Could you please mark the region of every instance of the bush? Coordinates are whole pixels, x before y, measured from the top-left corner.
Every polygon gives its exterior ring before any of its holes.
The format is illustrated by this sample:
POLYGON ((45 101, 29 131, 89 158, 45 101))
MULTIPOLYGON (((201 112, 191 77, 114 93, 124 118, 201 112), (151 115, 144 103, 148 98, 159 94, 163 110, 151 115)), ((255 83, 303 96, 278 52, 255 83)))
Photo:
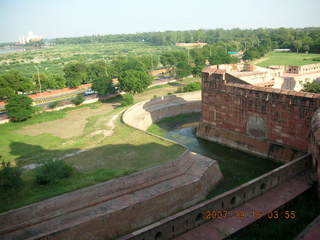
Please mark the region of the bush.
POLYGON ((3 167, 0 171, 0 190, 4 191, 11 190, 16 190, 22 187, 23 185, 23 181, 21 177, 21 169, 20 169, 16 167, 10 167, 10 164, 8 163, 2 162, 2 167, 3 167))
POLYGON ((201 86, 199 82, 193 82, 191 83, 190 83, 183 87, 183 92, 190 92, 194 91, 201 90, 201 86))
POLYGON ((51 109, 57 108, 56 107, 61 105, 61 102, 59 101, 54 101, 56 102, 52 102, 48 104, 48 107, 51 109))
POLYGON ((6 110, 9 118, 12 120, 10 121, 18 122, 23 121, 31 117, 33 112, 32 101, 32 99, 27 96, 23 95, 16 95, 11 97, 10 97, 5 107, 6 110))
POLYGON ((76 95, 78 96, 71 100, 72 103, 76 105, 79 105, 84 102, 85 99, 83 95, 76 95))
POLYGON ((134 102, 133 95, 131 94, 126 94, 122 95, 121 107, 122 106, 128 106, 133 104, 134 102))
POLYGON ((58 182, 61 179, 70 177, 73 171, 73 167, 65 162, 64 160, 55 160, 57 161, 49 160, 51 161, 47 161, 42 165, 35 170, 35 174, 36 182, 37 183, 41 185, 45 185, 54 183, 58 182))
POLYGON ((33 106, 33 113, 36 114, 42 113, 44 110, 42 106, 33 106))
POLYGON ((320 83, 315 81, 313 82, 308 82, 303 85, 303 91, 306 92, 316 93, 320 93, 320 83))

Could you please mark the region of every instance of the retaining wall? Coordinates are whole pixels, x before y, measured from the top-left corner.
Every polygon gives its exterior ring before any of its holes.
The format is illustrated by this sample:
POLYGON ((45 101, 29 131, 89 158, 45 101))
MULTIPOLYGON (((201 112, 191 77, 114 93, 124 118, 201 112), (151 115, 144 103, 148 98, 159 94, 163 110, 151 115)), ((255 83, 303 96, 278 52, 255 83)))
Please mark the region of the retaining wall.
POLYGON ((164 96, 150 100, 144 101, 134 105, 126 111, 123 115, 123 121, 130 126, 145 131, 152 123, 157 121, 163 118, 177 115, 186 113, 197 112, 201 112, 201 91, 195 91, 197 92, 184 93, 173 95, 164 96))
POLYGON ((173 239, 173 238, 198 226, 208 221, 205 217, 205 213, 208 211, 230 210, 256 197, 300 174, 306 174, 307 180, 312 163, 310 154, 302 157, 281 166, 267 173, 240 186, 211 199, 196 205, 169 217, 155 223, 137 231, 120 238, 117 240, 142 240, 173 239))

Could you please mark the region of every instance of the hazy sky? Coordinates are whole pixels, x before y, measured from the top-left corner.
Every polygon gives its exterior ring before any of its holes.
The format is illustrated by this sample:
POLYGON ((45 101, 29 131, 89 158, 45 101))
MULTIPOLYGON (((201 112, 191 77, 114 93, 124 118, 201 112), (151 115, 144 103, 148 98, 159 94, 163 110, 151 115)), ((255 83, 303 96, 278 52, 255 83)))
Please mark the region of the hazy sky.
POLYGON ((193 0, 77 0, 0 0, 0 42, 16 41, 21 36, 31 31, 46 38, 79 36, 97 34, 131 33, 153 31, 198 29, 227 28, 293 27, 320 26, 320 0, 193 0))

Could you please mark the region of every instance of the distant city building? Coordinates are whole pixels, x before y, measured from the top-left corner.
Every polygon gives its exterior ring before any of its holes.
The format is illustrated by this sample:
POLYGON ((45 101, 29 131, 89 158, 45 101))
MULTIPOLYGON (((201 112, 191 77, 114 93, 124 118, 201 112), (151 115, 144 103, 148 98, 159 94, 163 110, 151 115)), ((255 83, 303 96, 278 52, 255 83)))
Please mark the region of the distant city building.
POLYGON ((36 35, 33 34, 33 32, 29 32, 27 36, 22 36, 16 44, 19 45, 24 45, 29 43, 41 41, 43 38, 43 37, 36 35))

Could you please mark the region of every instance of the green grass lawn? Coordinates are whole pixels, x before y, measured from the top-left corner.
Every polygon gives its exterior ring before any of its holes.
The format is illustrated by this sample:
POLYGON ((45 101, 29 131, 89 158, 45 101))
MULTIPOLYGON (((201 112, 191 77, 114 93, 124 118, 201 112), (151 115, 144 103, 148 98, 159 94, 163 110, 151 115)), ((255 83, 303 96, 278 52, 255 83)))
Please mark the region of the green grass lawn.
POLYGON ((276 52, 272 52, 264 56, 265 60, 257 64, 259 66, 263 67, 267 67, 271 65, 302 65, 315 63, 319 63, 320 61, 320 54, 314 54, 294 53, 286 53, 276 52))
MULTIPOLYGON (((40 186, 34 183, 34 171, 25 171, 22 176, 26 183, 22 191, 16 191, 0 193, 0 212, 15 208, 67 192, 114 178, 122 176, 150 167, 174 160, 186 150, 181 146, 161 139, 132 128, 121 122, 120 114, 125 108, 119 107, 120 97, 100 103, 96 103, 58 111, 41 113, 22 123, 11 123, 0 125, 0 152, 4 159, 18 166, 23 166, 40 162, 47 159, 61 158, 67 154, 75 153, 80 150, 86 150, 73 156, 66 157, 64 160, 74 166, 76 170, 70 178, 62 180, 58 183, 46 186, 40 186), (74 118, 68 118, 69 115, 79 111, 79 115, 88 114, 84 128, 77 137, 63 138, 47 133, 48 128, 39 128, 40 124, 61 121, 60 130, 69 131, 69 126, 74 124, 74 118), (98 131, 110 130, 107 124, 114 115, 119 115, 113 122, 114 126, 112 137, 103 135, 98 131), (24 127, 32 127, 39 132, 35 136, 19 133, 24 127)), ((177 87, 169 86, 166 88, 154 89, 135 96, 136 101, 159 94, 166 94, 166 92, 174 92, 177 87)))

